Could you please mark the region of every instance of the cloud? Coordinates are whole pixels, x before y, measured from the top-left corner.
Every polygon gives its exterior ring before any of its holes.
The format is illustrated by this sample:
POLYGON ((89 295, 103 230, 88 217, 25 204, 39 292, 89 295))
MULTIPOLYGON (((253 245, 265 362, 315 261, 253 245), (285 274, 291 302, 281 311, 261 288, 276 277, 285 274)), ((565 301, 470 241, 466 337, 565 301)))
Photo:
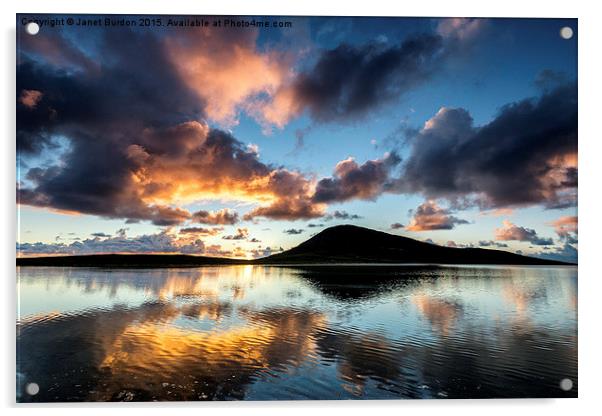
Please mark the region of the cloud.
MULTIPOLYGON (((205 125, 195 122, 189 122, 160 132, 152 132, 146 135, 147 142, 143 142, 141 146, 149 157, 143 154, 141 166, 138 170, 139 183, 145 186, 145 199, 160 201, 210 199, 235 200, 246 201, 260 205, 245 215, 245 220, 261 217, 276 219, 303 219, 319 217, 323 214, 324 206, 311 200, 314 187, 314 181, 301 173, 266 164, 259 160, 257 152, 249 148, 226 132, 210 129, 205 125), (169 149, 161 148, 166 136, 172 138, 169 149), (174 175, 180 179, 175 183, 171 180, 174 175)), ((224 215, 224 223, 232 223, 236 219, 234 215, 224 215)), ((212 218, 196 215, 197 220, 206 221, 212 218)))
POLYGON ((17 105, 17 148, 20 158, 38 154, 55 143, 57 136, 68 141, 65 153, 60 156, 61 162, 42 168, 32 168, 25 175, 26 182, 19 185, 18 199, 20 203, 46 207, 69 212, 78 212, 114 218, 146 219, 158 224, 175 224, 188 217, 185 211, 163 204, 148 204, 134 191, 133 162, 127 159, 126 147, 141 134, 145 126, 167 124, 186 118, 198 118, 200 111, 197 99, 193 100, 165 58, 155 38, 138 32, 116 30, 102 33, 97 45, 97 53, 103 56, 103 70, 99 72, 94 65, 84 65, 84 53, 66 49, 75 47, 61 36, 31 37, 23 46, 20 62, 17 68, 17 91, 30 90, 40 91, 44 96, 34 108, 17 105), (56 57, 69 56, 77 70, 70 66, 68 71, 53 64, 56 57), (129 42, 123 42, 123 36, 127 36, 129 42), (158 87, 156 79, 162 80, 158 87))
POLYGON ((333 212, 325 215, 324 218, 325 221, 336 220, 354 220, 361 219, 362 217, 356 214, 351 214, 346 211, 342 210, 336 210, 333 212))
POLYGON ((495 239, 498 241, 526 241, 536 245, 552 245, 554 241, 550 238, 542 238, 538 236, 535 230, 515 225, 508 220, 504 220, 503 227, 495 229, 495 239))
POLYGON ((284 233, 291 235, 297 235, 302 233, 305 231, 302 229, 296 229, 292 228, 290 229, 284 230, 284 233))
POLYGON ((361 45, 340 44, 337 48, 322 51, 312 66, 295 75, 291 82, 280 87, 276 92, 272 101, 264 103, 259 109, 266 123, 282 127, 293 117, 307 111, 316 122, 341 121, 363 117, 384 104, 395 100, 430 77, 440 64, 439 58, 443 46, 441 36, 426 34, 411 37, 398 44, 390 46, 377 42, 366 43, 361 45))
POLYGON ((261 95, 276 100, 275 92, 293 76, 291 56, 275 50, 259 50, 256 45, 259 30, 228 30, 208 27, 175 32, 178 35, 169 35, 165 41, 166 49, 171 60, 186 85, 198 95, 205 103, 205 110, 208 117, 224 126, 228 127, 238 124, 238 111, 245 111, 250 115, 263 119, 271 116, 258 114, 261 95))
POLYGON ((295 137, 296 141, 295 146, 293 152, 298 151, 304 148, 305 144, 305 138, 310 131, 311 131, 312 127, 313 126, 309 125, 301 129, 301 128, 295 130, 295 137))
POLYGON ((42 150, 39 144, 54 135, 65 135, 71 140, 86 141, 88 146, 92 146, 94 141, 115 145, 129 135, 138 135, 142 124, 163 125, 198 118, 203 115, 203 106, 181 80, 165 53, 159 39, 150 33, 118 28, 114 30, 100 32, 91 49, 98 55, 93 58, 86 55, 79 47, 87 42, 75 44, 70 40, 75 38, 86 39, 89 33, 83 29, 70 27, 69 31, 54 31, 43 36, 24 37, 19 49, 19 63, 17 67, 17 91, 32 90, 39 91, 43 96, 34 109, 17 105, 17 141, 19 150, 42 150), (102 55, 102 72, 98 67, 102 55), (162 79, 158 85, 156 79, 162 79))
POLYGON ((72 28, 75 37, 63 36, 64 32, 57 30, 51 30, 44 33, 44 36, 24 36, 19 39, 20 43, 18 51, 20 59, 29 60, 42 61, 49 65, 54 70, 61 70, 67 72, 85 72, 96 73, 100 70, 100 65, 78 46, 74 39, 84 39, 86 34, 85 32, 86 28, 72 28))
POLYGON ((96 237, 103 238, 107 237, 111 237, 111 235, 103 232, 94 232, 96 233, 92 233, 91 236, 96 237))
POLYGON ((452 240, 448 240, 446 244, 447 247, 458 248, 472 248, 475 246, 471 243, 466 244, 462 243, 456 243, 456 242, 452 240))
POLYGON ((198 223, 220 225, 229 225, 236 224, 239 220, 237 212, 227 209, 223 209, 221 210, 212 212, 204 210, 200 210, 192 214, 192 220, 198 223))
POLYGON ((390 172, 402 161, 395 152, 384 155, 383 159, 369 160, 360 165, 351 157, 337 163, 334 172, 333 177, 320 180, 317 184, 313 200, 319 203, 343 202, 352 199, 373 200, 383 193, 390 179, 390 172))
POLYGON ((434 201, 430 200, 418 206, 411 221, 405 228, 410 231, 448 230, 453 229, 456 225, 467 224, 469 222, 451 215, 449 210, 439 207, 434 201))
POLYGON ((500 248, 507 248, 508 246, 507 244, 494 241, 490 240, 482 240, 478 242, 478 243, 480 247, 489 247, 494 246, 500 248))
POLYGON ((479 205, 481 209, 504 208, 534 205, 542 205, 548 208, 574 206, 576 202, 577 170, 577 89, 573 82, 546 92, 540 97, 527 99, 504 106, 492 121, 480 127, 475 127, 471 116, 466 110, 459 108, 443 108, 415 134, 410 155, 403 166, 400 178, 394 187, 398 192, 423 194, 428 198, 445 198, 452 201, 479 205))
POLYGON ((544 251, 534 254, 538 257, 545 259, 561 261, 572 263, 577 263, 578 259, 578 252, 576 248, 571 244, 565 243, 563 246, 554 248, 553 250, 544 251))
POLYGON ((397 222, 390 225, 390 228, 395 230, 398 229, 403 229, 405 226, 402 224, 397 222))
MULTIPOLYGON (((227 119, 230 113, 227 107, 247 98, 247 91, 263 91, 263 87, 247 89, 249 78, 245 72, 241 74, 240 59, 249 59, 253 68, 241 68, 258 82, 269 78, 262 63, 277 58, 252 51, 255 35, 241 34, 247 31, 222 31, 213 34, 178 31, 184 38, 167 40, 148 32, 115 29, 101 33, 90 50, 102 57, 102 70, 96 65, 88 65, 86 60, 95 61, 61 35, 46 39, 43 45, 36 43, 24 45, 17 71, 17 91, 39 91, 43 98, 33 106, 17 105, 17 144, 20 158, 35 157, 46 148, 57 149, 56 161, 25 171, 17 190, 18 203, 47 208, 68 213, 81 213, 126 220, 130 222, 149 221, 156 225, 169 226, 202 219, 179 206, 200 200, 246 201, 256 205, 246 218, 304 219, 322 217, 325 206, 310 200, 316 184, 303 174, 261 162, 256 147, 248 146, 222 130, 211 128, 202 120, 212 115, 219 119, 227 119), (206 53, 216 51, 225 60, 207 70, 215 75, 215 84, 201 86, 206 91, 217 88, 226 102, 209 103, 185 75, 189 69, 174 66, 174 57, 189 53, 187 62, 200 64, 196 52, 206 53), (235 75, 246 76, 245 80, 234 77, 242 86, 243 94, 220 90, 227 78, 235 75), (54 65, 67 55, 72 58, 63 66, 54 65), (59 150, 56 143, 59 137, 66 142, 59 150), (193 33, 199 36, 198 43, 193 42, 195 38, 183 33, 193 33), (254 71, 261 68, 261 77, 254 71)), ((72 36, 76 28, 64 33, 72 36)))
POLYGON ((236 234, 223 236, 222 238, 225 240, 245 240, 249 237, 249 233, 247 228, 238 228, 236 234))
POLYGON ((219 234, 222 230, 223 232, 223 227, 204 228, 202 227, 187 227, 185 228, 181 228, 178 232, 181 234, 187 234, 200 235, 213 236, 219 234))
POLYGON ((307 227, 311 228, 315 228, 324 227, 324 224, 316 223, 310 223, 306 225, 308 226, 307 227))
POLYGON ((153 234, 142 235, 135 237, 127 237, 124 230, 120 230, 115 237, 96 238, 73 242, 69 244, 57 243, 48 244, 39 242, 35 243, 17 243, 17 254, 26 256, 39 255, 73 255, 119 253, 173 253, 196 254, 206 254, 205 246, 202 240, 198 239, 190 241, 177 239, 174 235, 164 232, 153 234))
POLYGON ((312 180, 297 172, 271 166, 259 161, 257 154, 227 133, 210 129, 200 122, 187 122, 158 130, 146 127, 136 141, 119 151, 100 140, 91 145, 78 142, 66 156, 66 165, 32 169, 26 174, 31 185, 19 187, 19 203, 115 218, 125 218, 132 221, 149 220, 158 225, 177 225, 187 220, 208 224, 233 224, 238 222, 238 213, 227 210, 215 212, 201 211, 193 213, 171 205, 205 199, 240 200, 258 204, 244 219, 250 219, 260 216, 279 219, 305 219, 323 216, 325 205, 311 201, 314 187, 312 180))
POLYGON ((272 248, 269 246, 265 248, 260 248, 253 250, 250 252, 253 258, 257 258, 270 256, 270 255, 284 251, 285 250, 281 247, 277 248, 272 248))
POLYGON ((403 167, 404 175, 392 175, 402 164, 397 152, 360 164, 350 157, 338 163, 332 176, 318 181, 313 175, 260 161, 257 147, 248 145, 223 130, 210 127, 206 119, 229 125, 236 122, 241 111, 269 125, 283 126, 290 118, 306 111, 318 122, 358 119, 427 80, 440 65, 449 37, 471 32, 471 19, 452 25, 456 34, 420 35, 396 44, 341 45, 321 52, 305 66, 293 66, 291 56, 256 47, 258 31, 192 30, 158 34, 127 29, 103 31, 93 38, 76 28, 44 37, 28 37, 21 48, 17 70, 17 147, 20 158, 35 160, 50 147, 57 158, 37 167, 26 168, 17 186, 18 203, 65 212, 123 219, 128 223, 146 221, 165 227, 192 223, 213 224, 237 224, 240 220, 236 211, 190 212, 182 206, 199 200, 240 201, 253 206, 241 219, 305 220, 325 217, 328 204, 356 200, 374 200, 384 192, 416 193, 453 200, 476 195, 481 207, 543 203, 549 208, 574 204, 576 181, 576 91, 572 83, 545 90, 542 97, 505 106, 490 124, 474 128, 469 113, 460 109, 443 109, 417 133, 410 158, 403 167), (86 49, 71 40, 84 35, 86 49))
MULTIPOLYGON (((194 108, 199 114, 223 127, 232 127, 238 123, 240 113, 245 113, 262 124, 266 133, 274 126, 282 128, 293 118, 307 111, 317 122, 350 120, 365 116, 386 103, 393 101, 425 81, 440 67, 444 47, 442 37, 437 33, 411 36, 397 44, 375 41, 357 45, 341 43, 332 49, 318 50, 317 56, 307 59, 306 52, 291 49, 279 50, 272 44, 258 47, 259 29, 231 30, 209 27, 159 33, 149 33, 120 28, 99 35, 99 39, 93 39, 79 28, 73 28, 41 37, 26 37, 20 48, 20 62, 43 62, 50 71, 61 72, 68 78, 93 75, 92 98, 96 95, 95 86, 104 87, 113 99, 122 100, 135 91, 150 104, 157 94, 163 95, 162 102, 173 102, 172 111, 182 115, 194 108), (162 85, 153 92, 146 88, 148 81, 162 79, 162 85), (92 43, 94 47, 84 49, 78 45, 92 43), (88 42, 75 42, 71 39, 86 39, 88 42), (191 104, 188 109, 183 101, 191 104), (98 56, 103 57, 101 66, 98 56), (128 77, 134 72, 137 77, 128 77)), ((89 104, 81 108, 83 114, 90 108, 89 104)), ((46 95, 45 89, 38 89, 42 93, 46 95)))
POLYGON ((482 29, 487 19, 469 18, 443 18, 439 20, 437 28, 438 33, 445 38, 452 39, 459 41, 467 41, 473 39, 482 29))
POLYGON ((43 93, 39 91, 35 90, 22 90, 21 94, 19 98, 19 102, 26 107, 30 109, 34 109, 42 98, 43 97, 43 93))
POLYGON ((308 219, 322 217, 325 211, 326 205, 322 203, 314 201, 312 197, 314 193, 315 183, 297 172, 292 172, 285 169, 271 171, 263 185, 272 192, 278 198, 272 198, 272 202, 254 209, 245 215, 243 219, 252 219, 258 217, 263 217, 280 220, 289 220, 308 219))
POLYGON ((578 241, 577 237, 578 231, 578 220, 577 216, 563 216, 554 221, 550 224, 554 227, 556 232, 562 242, 563 241, 569 244, 576 244, 578 241))

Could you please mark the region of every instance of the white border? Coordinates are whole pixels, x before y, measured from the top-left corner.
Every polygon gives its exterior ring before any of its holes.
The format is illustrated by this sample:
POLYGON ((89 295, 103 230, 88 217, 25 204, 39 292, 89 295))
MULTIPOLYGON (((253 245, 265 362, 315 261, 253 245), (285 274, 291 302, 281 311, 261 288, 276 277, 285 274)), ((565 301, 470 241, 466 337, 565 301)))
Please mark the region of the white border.
POLYGON ((162 414, 172 410, 192 412, 218 412, 222 414, 296 414, 336 412, 358 415, 374 409, 380 412, 461 415, 479 414, 500 415, 528 411, 562 415, 592 412, 596 408, 600 381, 600 324, 598 319, 602 276, 597 267, 602 247, 597 243, 602 229, 598 211, 600 200, 601 133, 598 125, 601 91, 600 87, 602 24, 594 2, 562 1, 530 2, 523 0, 476 1, 465 0, 443 1, 424 0, 413 2, 394 2, 390 0, 370 0, 365 2, 310 0, 287 3, 281 0, 264 0, 196 1, 114 0, 73 2, 68 0, 23 0, 13 3, 1 2, 2 36, 2 107, 0 125, 3 129, 2 139, 4 164, 1 185, 3 201, 4 236, 1 240, 4 271, 2 276, 4 303, 2 318, 3 340, 0 344, 4 361, 0 381, 1 403, 11 413, 17 411, 33 412, 42 411, 46 414, 99 414, 141 411, 150 414, 162 414), (420 401, 286 402, 200 403, 155 404, 18 406, 14 405, 15 377, 15 286, 14 265, 16 226, 15 195, 15 17, 16 13, 116 13, 145 14, 348 15, 520 17, 579 17, 579 200, 580 240, 579 271, 579 399, 555 400, 472 400, 420 401))

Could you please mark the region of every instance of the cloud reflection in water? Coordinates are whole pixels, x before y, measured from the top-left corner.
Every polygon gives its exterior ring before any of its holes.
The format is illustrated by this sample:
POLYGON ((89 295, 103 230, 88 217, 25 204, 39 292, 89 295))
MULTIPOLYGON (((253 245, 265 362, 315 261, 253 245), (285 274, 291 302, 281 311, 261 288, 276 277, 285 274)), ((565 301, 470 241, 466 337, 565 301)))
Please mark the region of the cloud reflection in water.
POLYGON ((311 270, 271 267, 233 266, 189 269, 137 270, 46 269, 20 268, 22 312, 18 327, 19 389, 32 380, 42 386, 38 396, 20 395, 20 401, 194 400, 489 397, 542 397, 575 396, 577 391, 563 392, 557 388, 559 378, 570 377, 577 385, 576 318, 572 305, 576 296, 576 270, 571 268, 454 268, 411 267, 368 269, 347 273, 341 269, 311 270))

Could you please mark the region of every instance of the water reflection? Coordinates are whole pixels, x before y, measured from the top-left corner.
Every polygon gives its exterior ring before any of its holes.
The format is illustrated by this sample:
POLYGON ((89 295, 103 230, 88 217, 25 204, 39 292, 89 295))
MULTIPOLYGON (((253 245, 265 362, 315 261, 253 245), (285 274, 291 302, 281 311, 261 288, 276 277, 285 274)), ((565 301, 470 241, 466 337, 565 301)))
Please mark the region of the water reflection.
POLYGON ((577 391, 576 312, 576 268, 397 267, 315 268, 304 269, 245 266, 188 269, 128 270, 20 268, 20 319, 18 323, 18 388, 20 401, 78 401, 389 398, 500 397, 576 397, 577 391), (571 378, 576 386, 568 393, 557 388, 560 378, 571 378), (29 397, 22 389, 31 381, 41 386, 40 394, 29 397))
POLYGON ((447 336, 450 330, 462 312, 462 305, 458 303, 442 299, 438 299, 423 293, 420 293, 412 297, 413 302, 422 315, 430 322, 431 326, 443 336, 447 336))

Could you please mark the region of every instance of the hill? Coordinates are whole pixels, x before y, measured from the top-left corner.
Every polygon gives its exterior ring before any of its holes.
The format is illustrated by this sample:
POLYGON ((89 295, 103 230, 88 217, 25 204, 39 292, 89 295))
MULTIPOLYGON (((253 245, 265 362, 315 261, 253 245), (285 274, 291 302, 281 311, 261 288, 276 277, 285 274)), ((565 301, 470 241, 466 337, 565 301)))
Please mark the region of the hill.
POLYGON ((558 265, 567 263, 524 256, 499 250, 476 248, 457 248, 441 246, 366 228, 350 225, 341 225, 326 229, 294 248, 256 261, 260 263, 312 264, 319 263, 416 263, 439 264, 489 264, 542 265, 558 265))
POLYGON ((20 266, 102 267, 191 267, 207 265, 267 264, 298 264, 369 263, 377 264, 392 263, 452 264, 546 265, 566 265, 567 263, 525 256, 499 250, 476 248, 456 248, 441 246, 366 228, 350 225, 341 225, 328 228, 292 249, 260 259, 252 260, 243 260, 223 258, 173 254, 115 254, 17 258, 16 263, 20 266))

